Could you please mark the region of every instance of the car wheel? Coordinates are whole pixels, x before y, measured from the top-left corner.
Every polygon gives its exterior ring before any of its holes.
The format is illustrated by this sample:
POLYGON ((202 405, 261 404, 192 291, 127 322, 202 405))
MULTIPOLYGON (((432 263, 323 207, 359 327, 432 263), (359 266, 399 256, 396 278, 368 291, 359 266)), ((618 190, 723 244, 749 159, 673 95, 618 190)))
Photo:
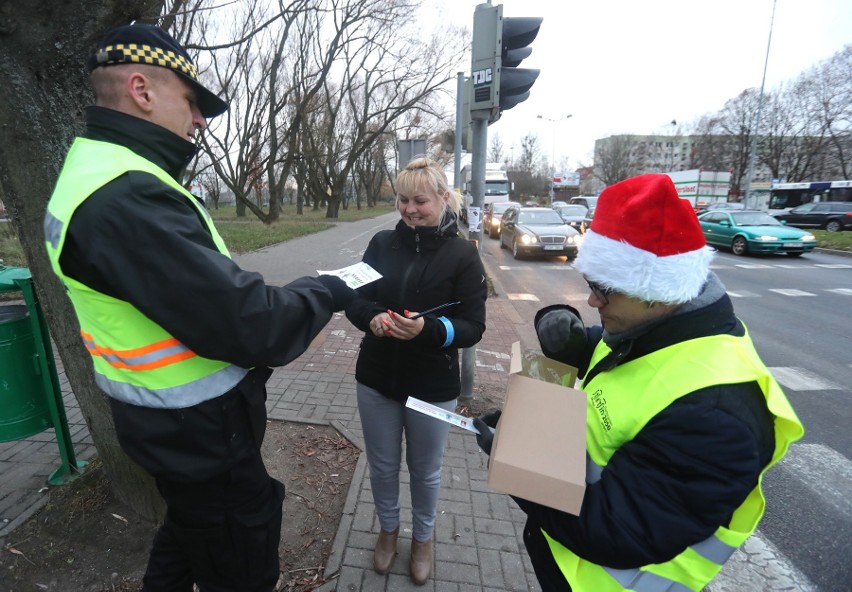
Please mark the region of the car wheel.
POLYGON ((747 241, 741 236, 738 236, 733 239, 731 247, 734 254, 740 256, 747 255, 748 251, 747 241))
POLYGON ((786 254, 790 257, 794 257, 795 258, 800 257, 804 254, 801 252, 789 252, 786 254))
POLYGON ((837 220, 831 220, 827 222, 825 229, 829 232, 838 232, 842 230, 841 223, 837 220))
POLYGON ((516 240, 513 240, 512 251, 513 257, 517 260, 521 259, 522 255, 521 251, 519 248, 516 240))

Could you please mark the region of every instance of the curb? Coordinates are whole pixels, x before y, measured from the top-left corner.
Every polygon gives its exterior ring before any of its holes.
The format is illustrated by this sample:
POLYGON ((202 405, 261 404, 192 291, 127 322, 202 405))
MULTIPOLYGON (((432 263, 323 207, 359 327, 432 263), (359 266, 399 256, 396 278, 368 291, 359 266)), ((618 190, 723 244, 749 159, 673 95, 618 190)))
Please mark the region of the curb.
POLYGON ((822 248, 816 247, 813 252, 817 252, 845 257, 852 257, 852 251, 847 251, 843 250, 822 248))

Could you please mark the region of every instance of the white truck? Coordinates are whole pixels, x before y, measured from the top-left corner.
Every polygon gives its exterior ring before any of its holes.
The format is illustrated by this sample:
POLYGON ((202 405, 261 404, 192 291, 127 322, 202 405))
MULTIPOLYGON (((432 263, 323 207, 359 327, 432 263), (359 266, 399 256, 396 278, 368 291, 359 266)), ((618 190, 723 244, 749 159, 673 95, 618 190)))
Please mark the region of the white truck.
MULTIPOLYGON (((509 201, 510 183, 508 177, 505 163, 486 163, 485 178, 485 185, 483 205, 488 203, 509 201)), ((468 223, 467 209, 472 206, 471 178, 472 164, 467 164, 460 171, 461 182, 460 187, 464 200, 461 216, 463 222, 468 223)))
POLYGON ((718 203, 727 202, 730 188, 731 172, 707 171, 700 169, 694 169, 685 171, 676 171, 667 173, 672 179, 680 197, 689 200, 695 209, 702 209, 718 203))

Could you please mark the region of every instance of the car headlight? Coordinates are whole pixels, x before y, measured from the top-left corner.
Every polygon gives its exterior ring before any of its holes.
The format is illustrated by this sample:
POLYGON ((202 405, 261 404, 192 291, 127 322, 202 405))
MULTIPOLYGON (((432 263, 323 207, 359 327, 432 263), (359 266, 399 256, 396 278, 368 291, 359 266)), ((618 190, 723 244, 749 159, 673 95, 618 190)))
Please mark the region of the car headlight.
POLYGON ((800 238, 804 242, 814 241, 816 240, 814 236, 812 235, 806 235, 800 238))
POLYGON ((757 237, 756 236, 755 240, 762 241, 775 241, 779 240, 778 237, 774 236, 766 235, 762 235, 757 237))
POLYGON ((575 240, 574 241, 575 237, 573 236, 568 236, 566 239, 566 243, 570 244, 574 244, 575 240))
POLYGON ((537 237, 525 234, 521 237, 521 242, 526 245, 535 244, 537 243, 537 237))
POLYGON ((500 225, 500 220, 491 218, 491 225, 494 227, 496 227, 500 225))

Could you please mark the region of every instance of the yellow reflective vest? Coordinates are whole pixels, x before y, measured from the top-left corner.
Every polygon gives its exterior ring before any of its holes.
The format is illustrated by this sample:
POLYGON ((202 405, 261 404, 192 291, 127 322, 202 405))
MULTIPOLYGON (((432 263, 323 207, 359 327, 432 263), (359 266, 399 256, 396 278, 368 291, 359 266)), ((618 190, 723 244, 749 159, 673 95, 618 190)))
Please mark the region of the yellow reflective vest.
POLYGON ((188 348, 129 303, 99 292, 65 275, 59 262, 70 221, 76 209, 96 190, 129 171, 142 171, 155 176, 165 185, 184 195, 189 203, 198 210, 220 252, 229 257, 228 250, 214 226, 206 209, 185 189, 163 169, 123 146, 84 138, 77 138, 70 149, 48 206, 44 224, 46 246, 53 269, 65 286, 77 314, 84 343, 92 358, 98 386, 111 397, 126 403, 150 408, 185 408, 219 396, 231 390, 246 374, 248 370, 225 362, 203 358, 188 348))
MULTIPOLYGON (((596 483, 615 451, 636 436, 651 419, 677 399, 694 391, 714 385, 757 382, 765 396, 769 410, 775 417, 775 450, 770 462, 761 473, 757 485, 735 511, 729 523, 720 526, 712 536, 689 547, 669 561, 633 569, 614 569, 586 561, 543 532, 556 562, 574 592, 616 592, 626 590, 638 592, 676 592, 699 591, 720 571, 724 563, 754 531, 764 512, 765 502, 760 485, 765 471, 785 454, 790 444, 803 435, 803 427, 780 387, 760 360, 747 333, 742 337, 723 335, 709 336, 675 344, 594 376, 583 388, 588 395, 587 432, 587 483, 596 483)), ((591 369, 611 350, 601 341, 596 348, 590 364, 591 369)))

